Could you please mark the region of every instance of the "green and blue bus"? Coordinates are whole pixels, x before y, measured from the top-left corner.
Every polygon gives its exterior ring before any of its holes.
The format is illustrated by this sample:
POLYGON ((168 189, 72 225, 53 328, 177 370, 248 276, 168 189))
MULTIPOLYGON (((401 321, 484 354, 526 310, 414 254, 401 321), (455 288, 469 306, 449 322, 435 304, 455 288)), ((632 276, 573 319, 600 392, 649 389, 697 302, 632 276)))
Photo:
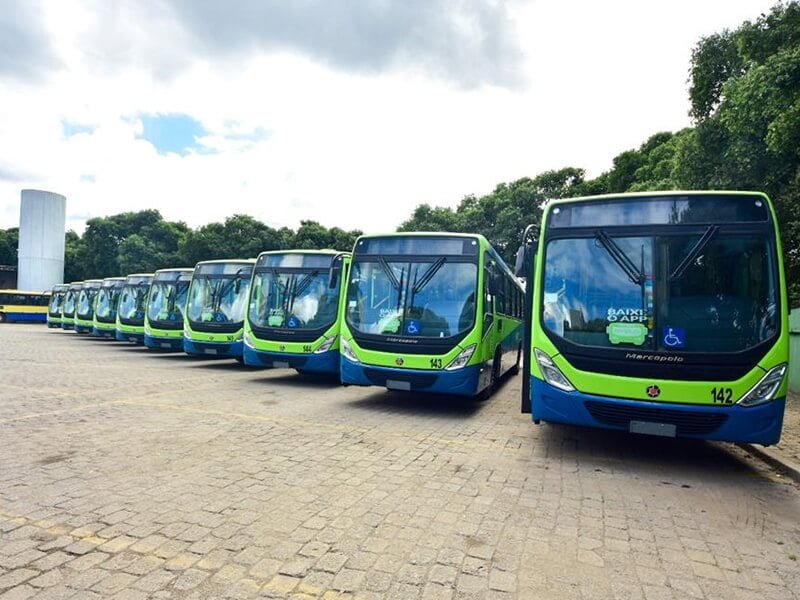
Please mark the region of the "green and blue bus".
POLYGON ((187 354, 231 357, 243 362, 243 329, 249 295, 249 288, 256 259, 206 260, 197 264, 193 273, 186 309, 184 315, 184 350, 187 354))
POLYGON ((78 299, 83 283, 83 281, 70 283, 65 295, 64 301, 62 305, 62 329, 69 330, 73 329, 76 309, 78 299))
POLYGON ((340 370, 339 334, 341 315, 340 311, 345 287, 342 283, 350 263, 350 254, 329 250, 293 250, 265 252, 259 255, 256 262, 250 293, 249 309, 244 326, 244 361, 247 365, 274 368, 292 368, 301 373, 330 373, 338 375, 340 370))
POLYGON ((56 284, 51 293, 46 319, 48 328, 61 328, 62 318, 62 307, 66 292, 69 286, 66 284, 56 284))
POLYGON ((115 337, 119 341, 126 341, 140 345, 144 345, 144 323, 148 292, 154 274, 140 273, 128 275, 120 292, 117 308, 115 337))
POLYGON ((96 297, 93 321, 93 336, 109 339, 116 339, 116 332, 117 310, 120 294, 125 282, 125 277, 112 277, 104 279, 98 292, 96 297))
POLYGON ((403 233, 378 236, 361 236, 355 244, 348 280, 341 335, 341 379, 344 384, 384 386, 389 389, 487 397, 504 373, 517 371, 521 352, 524 291, 522 285, 483 236, 451 233, 403 233))
POLYGON ((75 311, 74 324, 74 331, 83 334, 91 334, 94 326, 94 309, 96 296, 102 284, 103 280, 98 279, 96 280, 86 280, 83 285, 78 295, 75 311))
POLYGON ((534 422, 546 421, 664 436, 769 444, 779 442, 787 390, 788 336, 788 305, 781 244, 774 210, 768 196, 754 192, 651 192, 553 201, 546 206, 540 227, 531 227, 517 260, 520 271, 534 284, 529 286, 526 354, 522 398, 522 412, 531 412, 534 422))
POLYGON ((32 292, 13 289, 0 290, 0 323, 9 322, 46 322, 51 292, 32 292))
POLYGON ((144 343, 148 348, 162 350, 183 351, 183 331, 184 311, 193 272, 193 268, 173 268, 157 270, 150 288, 145 316, 144 337, 144 343))

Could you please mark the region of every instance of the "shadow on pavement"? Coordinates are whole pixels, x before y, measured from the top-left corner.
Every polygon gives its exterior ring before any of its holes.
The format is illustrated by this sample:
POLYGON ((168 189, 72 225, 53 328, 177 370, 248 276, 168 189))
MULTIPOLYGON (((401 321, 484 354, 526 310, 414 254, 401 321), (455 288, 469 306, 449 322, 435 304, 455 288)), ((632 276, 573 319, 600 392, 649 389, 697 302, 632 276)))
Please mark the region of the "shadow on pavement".
POLYGON ((762 478, 764 465, 746 458, 733 446, 726 443, 687 439, 676 439, 625 433, 627 432, 577 427, 545 422, 542 426, 533 426, 532 434, 537 436, 534 444, 546 446, 548 457, 555 456, 565 462, 579 463, 581 468, 593 467, 596 472, 635 471, 639 474, 654 476, 658 485, 675 485, 688 488, 693 486, 685 482, 690 481, 694 484, 747 475, 762 478))
POLYGON ((264 374, 268 373, 271 375, 252 380, 257 383, 263 383, 267 385, 276 384, 288 387, 304 388, 309 389, 328 389, 340 387, 341 383, 337 374, 307 373, 302 374, 297 372, 292 369, 266 369, 256 368, 264 374))

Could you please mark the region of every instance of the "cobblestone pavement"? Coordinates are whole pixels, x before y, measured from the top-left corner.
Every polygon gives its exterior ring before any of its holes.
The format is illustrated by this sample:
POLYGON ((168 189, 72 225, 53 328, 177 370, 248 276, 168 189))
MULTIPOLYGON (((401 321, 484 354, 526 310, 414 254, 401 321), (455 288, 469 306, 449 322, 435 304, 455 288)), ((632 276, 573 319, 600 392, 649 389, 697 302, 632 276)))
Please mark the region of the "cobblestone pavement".
POLYGON ((782 454, 786 456, 796 463, 800 464, 800 394, 790 392, 788 395, 783 430, 780 443, 774 447, 782 454))
POLYGON ((343 387, 289 373, 248 370, 236 364, 165 355, 29 325, 0 327, 0 598, 117 598, 358 598, 427 599, 454 598, 783 599, 800 597, 800 491, 734 446, 648 438, 555 426, 535 426, 518 409, 520 378, 509 381, 495 397, 485 402, 343 387))

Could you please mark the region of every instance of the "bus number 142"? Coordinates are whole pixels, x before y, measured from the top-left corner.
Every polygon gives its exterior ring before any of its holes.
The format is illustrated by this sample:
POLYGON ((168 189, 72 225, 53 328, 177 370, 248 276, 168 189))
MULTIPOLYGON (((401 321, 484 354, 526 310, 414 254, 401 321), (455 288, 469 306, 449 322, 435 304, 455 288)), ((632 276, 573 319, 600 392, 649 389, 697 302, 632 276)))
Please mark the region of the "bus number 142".
POLYGON ((719 388, 715 387, 711 389, 712 401, 715 403, 732 404, 732 388, 719 388))

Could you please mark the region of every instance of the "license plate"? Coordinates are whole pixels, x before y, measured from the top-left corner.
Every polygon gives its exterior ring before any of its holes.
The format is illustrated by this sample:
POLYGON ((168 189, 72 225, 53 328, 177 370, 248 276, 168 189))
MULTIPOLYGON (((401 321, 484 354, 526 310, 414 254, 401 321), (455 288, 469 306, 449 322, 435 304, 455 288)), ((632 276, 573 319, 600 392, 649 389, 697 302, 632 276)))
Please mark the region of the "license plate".
POLYGON ((130 336, 129 341, 132 342, 136 343, 138 341, 136 337, 131 337, 130 336))
POLYGON ((163 342, 160 344, 161 348, 165 348, 168 349, 172 347, 172 344, 171 344, 167 342, 163 342))
POLYGON ((273 368, 289 368, 290 366, 288 362, 280 361, 273 361, 273 368))
POLYGON ((406 381, 388 380, 386 382, 386 387, 391 390, 410 391, 411 389, 411 383, 406 381))
POLYGON ((676 425, 672 424, 638 421, 630 421, 629 430, 631 433, 635 433, 676 438, 676 425))
POLYGON ((207 354, 211 355, 215 355, 217 354, 217 350, 215 349, 204 349, 204 353, 207 354))

